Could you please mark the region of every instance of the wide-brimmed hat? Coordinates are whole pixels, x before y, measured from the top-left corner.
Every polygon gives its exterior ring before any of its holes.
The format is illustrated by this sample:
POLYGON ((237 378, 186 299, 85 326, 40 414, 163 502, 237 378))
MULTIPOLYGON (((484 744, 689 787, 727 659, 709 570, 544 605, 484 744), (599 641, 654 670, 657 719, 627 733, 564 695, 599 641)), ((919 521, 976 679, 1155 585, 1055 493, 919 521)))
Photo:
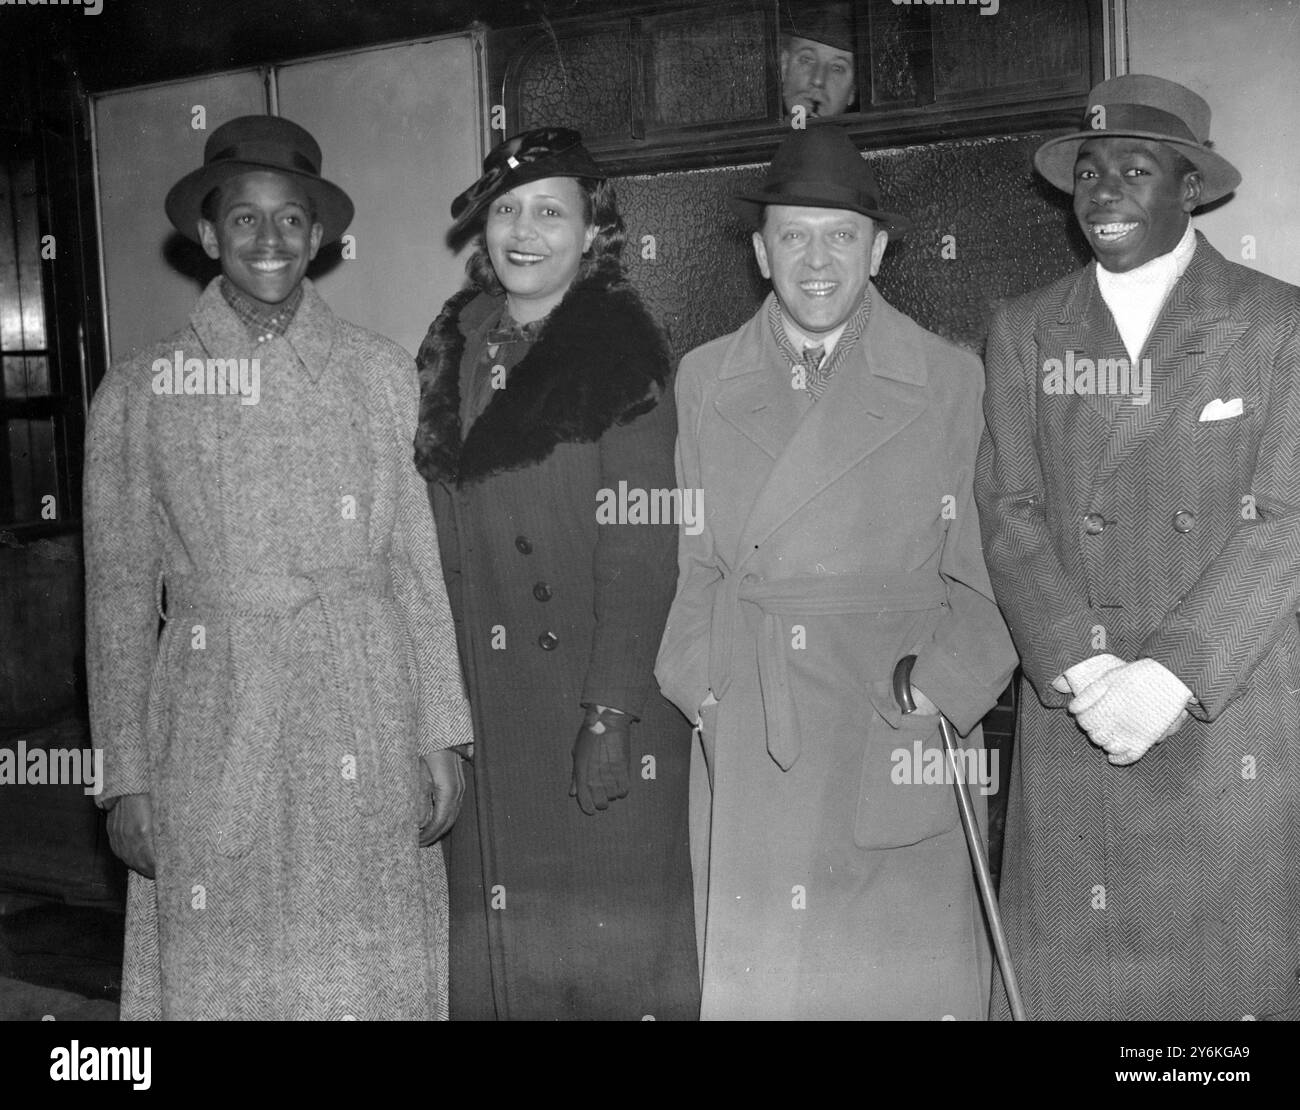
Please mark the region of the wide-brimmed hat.
POLYGON ((1150 75, 1133 74, 1109 78, 1091 90, 1081 130, 1051 139, 1038 148, 1033 159, 1038 170, 1051 184, 1066 192, 1074 192, 1074 166, 1080 146, 1087 140, 1110 136, 1142 138, 1171 144, 1200 171, 1203 187, 1199 204, 1206 204, 1234 190, 1242 179, 1239 171, 1211 148, 1208 137, 1212 110, 1203 98, 1178 83, 1150 75))
POLYGON ((838 3, 831 3, 807 10, 794 10, 789 2, 783 2, 780 6, 780 29, 782 34, 792 37, 805 39, 821 43, 851 54, 855 52, 854 28, 851 5, 843 0, 838 3))
POLYGON ((541 128, 520 133, 499 143, 485 158, 481 177, 451 202, 451 214, 455 222, 449 233, 453 238, 470 228, 493 198, 517 186, 551 177, 567 177, 600 181, 606 177, 583 145, 580 133, 570 128, 541 128))
POLYGON ((864 160, 845 132, 833 124, 815 124, 805 129, 794 130, 776 151, 766 179, 758 189, 736 194, 731 201, 732 208, 754 226, 761 222, 763 207, 772 204, 850 210, 869 217, 879 223, 896 238, 913 226, 907 218, 884 208, 874 173, 869 163, 864 160))
POLYGON ((315 139, 301 126, 277 116, 253 115, 234 118, 213 131, 205 143, 203 167, 186 175, 172 187, 165 200, 166 214, 178 231, 192 240, 198 240, 197 226, 203 200, 212 189, 237 176, 253 171, 271 171, 288 175, 297 180, 314 204, 316 219, 323 227, 322 244, 338 239, 353 219, 354 205, 343 189, 321 177, 322 153, 315 139))

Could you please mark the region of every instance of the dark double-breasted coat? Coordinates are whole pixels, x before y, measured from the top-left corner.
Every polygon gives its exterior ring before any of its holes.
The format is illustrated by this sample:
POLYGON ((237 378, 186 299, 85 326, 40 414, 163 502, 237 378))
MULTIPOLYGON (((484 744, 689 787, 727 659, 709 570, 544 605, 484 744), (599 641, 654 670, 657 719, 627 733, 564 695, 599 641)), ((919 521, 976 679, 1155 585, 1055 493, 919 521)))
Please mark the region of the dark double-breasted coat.
POLYGON ((1019 978, 1031 1017, 1078 1019, 1229 1019, 1297 1016, 1300 1006, 1300 649, 1296 614, 1300 582, 1300 290, 1224 260, 1199 233, 1194 255, 1166 303, 1139 358, 1150 360, 1151 394, 1145 405, 1121 395, 1067 395, 1043 389, 1047 360, 1124 359, 1127 354, 1096 283, 1094 264, 1000 309, 988 345, 987 433, 981 448, 976 486, 990 575, 1020 651, 1026 677, 1008 817, 1001 897, 1019 978), (1180 730, 1130 766, 1113 766, 1076 726, 1050 682, 1066 668, 1100 651, 1159 661, 1189 686, 1199 701, 1180 730), (1218 421, 1201 418, 1215 400, 1241 413, 1218 421))
POLYGON ((791 389, 791 369, 770 331, 767 304, 739 330, 688 353, 679 370, 679 482, 703 491, 705 528, 680 537, 679 583, 655 672, 665 693, 692 720, 711 690, 719 703, 703 714, 703 756, 693 771, 692 836, 703 922, 703 1018, 983 1018, 988 1001, 989 961, 984 925, 950 780, 925 773, 941 759, 936 717, 901 716, 890 687, 897 659, 917 654, 913 680, 956 724, 974 754, 983 746, 978 725, 1015 667, 1010 638, 994 604, 980 549, 970 482, 981 428, 979 360, 925 331, 885 301, 872 286, 869 324, 811 409, 791 389))
POLYGON ((456 1018, 695 1018, 698 1007, 686 812, 690 729, 654 686, 653 661, 675 581, 675 523, 600 523, 601 491, 672 489, 675 418, 664 342, 633 290, 614 273, 600 271, 576 282, 465 436, 459 419, 461 371, 478 361, 504 297, 468 290, 452 299, 432 326, 420 352, 422 401, 416 458, 429 487, 476 729, 471 787, 449 843, 452 927, 452 1017, 456 1018), (631 791, 603 812, 585 816, 569 793, 572 748, 587 702, 633 713, 631 791))

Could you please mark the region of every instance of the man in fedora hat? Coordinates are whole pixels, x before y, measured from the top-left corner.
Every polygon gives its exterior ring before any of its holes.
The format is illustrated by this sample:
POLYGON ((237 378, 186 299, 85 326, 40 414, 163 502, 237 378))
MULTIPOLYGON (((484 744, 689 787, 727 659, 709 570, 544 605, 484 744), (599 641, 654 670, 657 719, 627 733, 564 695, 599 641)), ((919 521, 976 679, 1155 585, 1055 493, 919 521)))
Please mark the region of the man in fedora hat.
POLYGON ((785 2, 782 6, 779 66, 784 110, 788 114, 801 107, 807 116, 823 117, 844 114, 857 98, 855 75, 855 45, 851 4, 835 3, 804 10, 785 2))
POLYGON ((979 359, 926 331, 885 302, 872 283, 889 240, 907 221, 884 208, 870 167, 841 130, 827 125, 794 132, 781 144, 762 187, 739 195, 736 208, 754 225, 753 250, 773 293, 741 329, 688 353, 677 376, 679 485, 703 491, 704 528, 679 537, 679 582, 655 672, 666 695, 702 730, 691 782, 698 918, 703 924, 703 1016, 711 1018, 982 1018, 989 998, 989 955, 951 779, 941 773, 939 709, 980 749, 979 723, 1010 676, 1015 658, 984 570, 971 488, 982 384, 979 359), (920 713, 904 717, 890 688, 893 668, 904 655, 917 655, 913 678, 920 713))
POLYGON ((976 485, 990 575, 1023 659, 1025 683, 1008 815, 1002 890, 1003 911, 1026 1005, 1033 1017, 1074 1019, 1236 1019, 1300 1014, 1300 639, 1296 619, 1300 577, 1300 290, 1225 260, 1191 225, 1192 211, 1233 191, 1241 176, 1208 143, 1210 108, 1189 89, 1158 77, 1128 74, 1093 89, 1081 130, 1044 143, 1034 161, 1046 180, 1067 193, 1096 262, 999 309, 988 342, 987 434, 981 446, 976 485))
POLYGON ((321 245, 342 235, 354 211, 346 193, 320 176, 321 152, 309 133, 287 120, 257 116, 234 119, 208 137, 203 165, 170 190, 165 210, 179 232, 200 242, 221 267, 182 331, 112 368, 94 398, 88 435, 86 482, 87 656, 93 737, 105 753, 104 805, 112 847, 130 868, 122 1007, 123 1018, 422 1019, 446 1016, 446 885, 441 850, 431 845, 455 820, 462 782, 456 748, 471 738, 452 625, 423 486, 406 461, 418 401, 412 359, 393 343, 336 318, 303 275, 321 245))

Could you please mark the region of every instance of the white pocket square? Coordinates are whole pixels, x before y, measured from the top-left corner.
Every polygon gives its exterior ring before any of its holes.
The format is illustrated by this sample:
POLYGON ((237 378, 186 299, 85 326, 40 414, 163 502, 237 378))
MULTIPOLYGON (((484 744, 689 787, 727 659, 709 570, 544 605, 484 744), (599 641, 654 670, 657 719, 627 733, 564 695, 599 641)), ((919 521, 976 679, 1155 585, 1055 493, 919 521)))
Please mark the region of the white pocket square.
POLYGON ((1226 402, 1217 398, 1206 404, 1199 417, 1200 422, 1220 420, 1242 415, 1243 409, 1242 399, 1238 397, 1226 402))

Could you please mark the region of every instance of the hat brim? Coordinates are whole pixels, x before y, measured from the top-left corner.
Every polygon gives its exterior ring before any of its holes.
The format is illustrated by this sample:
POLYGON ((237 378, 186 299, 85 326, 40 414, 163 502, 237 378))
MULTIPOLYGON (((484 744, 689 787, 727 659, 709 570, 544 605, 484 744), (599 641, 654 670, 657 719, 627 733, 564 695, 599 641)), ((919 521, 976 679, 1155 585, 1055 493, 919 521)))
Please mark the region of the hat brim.
POLYGON ((1034 154, 1034 164, 1040 174, 1058 189, 1072 194, 1074 189, 1074 167, 1080 146, 1087 141, 1099 138, 1114 137, 1138 138, 1161 142, 1174 147, 1194 165, 1201 174, 1203 185, 1198 207, 1212 202, 1232 192, 1241 183, 1241 173, 1219 154, 1197 143, 1159 133, 1136 130, 1085 130, 1057 137, 1044 143, 1034 154))
POLYGON ((462 198, 473 190, 473 186, 452 201, 453 223, 447 234, 450 239, 458 239, 476 230, 478 222, 487 208, 497 197, 517 186, 553 177, 568 177, 573 179, 598 181, 606 179, 606 175, 599 172, 594 173, 558 172, 554 166, 541 161, 536 163, 524 163, 502 180, 500 187, 472 202, 463 202, 462 198), (457 211, 462 202, 466 205, 457 211))
POLYGON ((763 208, 770 205, 783 205, 799 207, 825 208, 852 211, 871 218, 894 238, 899 239, 914 227, 913 222, 903 215, 850 202, 830 199, 809 194, 745 192, 734 195, 729 201, 731 208, 751 226, 756 228, 761 224, 763 208))
POLYGON ((234 178, 250 172, 272 172, 296 179, 312 201, 317 221, 323 227, 322 246, 330 243, 342 236, 354 217, 354 203, 340 187, 320 177, 264 163, 232 160, 212 163, 188 174, 173 186, 165 199, 165 210, 169 219, 181 234, 194 241, 199 241, 198 226, 203 200, 212 189, 234 178))

